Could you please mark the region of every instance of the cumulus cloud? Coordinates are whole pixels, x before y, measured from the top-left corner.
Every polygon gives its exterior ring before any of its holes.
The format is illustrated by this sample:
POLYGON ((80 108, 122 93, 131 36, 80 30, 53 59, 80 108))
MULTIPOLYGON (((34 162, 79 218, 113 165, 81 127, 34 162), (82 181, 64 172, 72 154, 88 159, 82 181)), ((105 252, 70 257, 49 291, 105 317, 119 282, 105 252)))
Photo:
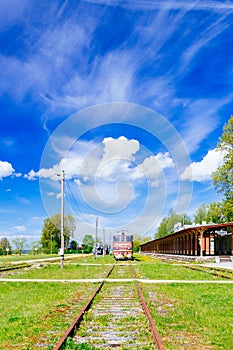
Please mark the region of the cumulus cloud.
POLYGON ((132 161, 136 158, 134 158, 135 153, 139 151, 139 143, 138 141, 133 139, 129 140, 126 137, 122 136, 117 139, 115 139, 111 137, 105 138, 103 141, 104 147, 105 145, 104 152, 104 156, 102 161, 104 162, 116 157, 121 157, 132 161))
POLYGON ((10 163, 6 161, 0 161, 0 180, 1 180, 5 177, 7 177, 13 174, 15 170, 14 169, 10 163))
MULTIPOLYGON (((96 181, 104 181, 110 183, 114 183, 120 180, 135 181, 147 181, 150 186, 159 186, 158 180, 164 169, 174 167, 174 163, 168 152, 160 153, 146 157, 140 163, 136 161, 136 155, 140 150, 140 145, 137 139, 128 139, 122 135, 118 138, 107 137, 103 139, 102 143, 98 144, 92 143, 92 149, 88 148, 88 154, 77 152, 78 148, 67 153, 66 157, 62 159, 59 163, 48 169, 43 168, 36 172, 33 170, 23 176, 29 180, 36 180, 38 177, 43 178, 48 178, 55 181, 59 180, 58 174, 60 174, 62 168, 65 170, 65 176, 68 180, 73 179, 77 182, 85 184, 96 181)), ((84 151, 83 147, 80 148, 84 151)))
POLYGON ((223 160, 226 153, 225 151, 222 151, 215 149, 211 150, 208 151, 208 152, 203 158, 200 162, 194 162, 188 167, 185 170, 181 175, 181 180, 186 181, 184 180, 192 181, 203 182, 211 180, 212 176, 212 174, 217 168, 223 164, 223 160))

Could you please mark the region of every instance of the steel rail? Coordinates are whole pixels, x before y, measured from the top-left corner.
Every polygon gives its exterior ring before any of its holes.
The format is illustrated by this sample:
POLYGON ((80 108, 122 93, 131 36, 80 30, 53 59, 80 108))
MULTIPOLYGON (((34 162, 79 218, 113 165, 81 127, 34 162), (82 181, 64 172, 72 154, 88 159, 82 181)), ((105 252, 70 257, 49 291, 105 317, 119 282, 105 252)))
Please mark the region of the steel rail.
POLYGON ((12 266, 0 267, 0 273, 5 272, 13 271, 15 270, 31 267, 32 265, 30 264, 26 264, 24 265, 16 265, 12 266))
POLYGON ((151 331, 153 336, 153 338, 159 350, 165 350, 165 348, 164 346, 161 338, 159 332, 158 332, 153 319, 151 315, 150 311, 147 305, 144 297, 139 284, 137 280, 133 269, 131 265, 130 267, 130 271, 131 270, 133 276, 134 276, 137 289, 141 304, 145 314, 147 317, 149 321, 151 327, 151 331))
MULTIPOLYGON (((54 350, 61 350, 65 344, 68 337, 72 337, 80 324, 80 322, 81 322, 85 312, 89 310, 91 306, 96 295, 99 293, 103 286, 104 282, 105 281, 102 281, 91 296, 86 304, 81 310, 77 316, 63 335, 59 340, 56 345, 55 344, 54 350)), ((115 266, 112 266, 108 273, 107 272, 106 278, 108 278, 115 266)))

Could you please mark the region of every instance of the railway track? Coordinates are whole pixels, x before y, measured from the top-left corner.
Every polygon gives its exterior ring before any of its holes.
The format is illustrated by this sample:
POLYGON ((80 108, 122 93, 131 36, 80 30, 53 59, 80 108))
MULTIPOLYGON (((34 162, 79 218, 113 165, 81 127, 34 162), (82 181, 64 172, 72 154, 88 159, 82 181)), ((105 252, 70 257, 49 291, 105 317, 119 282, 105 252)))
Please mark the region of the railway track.
MULTIPOLYGON (((139 285, 136 280, 134 283, 125 281, 109 283, 107 279, 100 284, 85 306, 58 342, 54 349, 57 350, 69 348, 68 343, 80 345, 80 349, 89 346, 88 349, 131 349, 136 350, 151 349, 156 349, 163 350, 164 348, 162 341, 157 331, 142 293, 139 285)), ((131 277, 135 278, 132 266, 126 265, 121 269, 128 269, 131 277)), ((111 276, 114 266, 109 272, 107 277, 111 276)))
MULTIPOLYGON (((35 266, 43 266, 46 264, 55 264, 59 262, 60 262, 60 257, 56 258, 53 258, 53 260, 49 259, 36 259, 28 261, 27 260, 20 262, 11 262, 6 264, 0 265, 0 276, 1 274, 2 273, 6 273, 11 271, 18 270, 26 268, 31 268, 35 266)), ((73 259, 73 257, 66 257, 66 261, 73 259)))
POLYGON ((31 264, 26 263, 22 263, 22 264, 9 265, 5 266, 0 266, 0 273, 1 273, 17 270, 25 268, 27 268, 31 267, 31 264))

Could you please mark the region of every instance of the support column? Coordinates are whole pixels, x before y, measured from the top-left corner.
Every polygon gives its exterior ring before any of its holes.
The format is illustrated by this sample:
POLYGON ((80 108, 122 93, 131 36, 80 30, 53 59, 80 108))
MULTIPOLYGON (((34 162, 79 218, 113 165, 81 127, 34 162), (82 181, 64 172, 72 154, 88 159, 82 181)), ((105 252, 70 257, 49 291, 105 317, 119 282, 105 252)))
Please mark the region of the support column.
POLYGON ((232 244, 231 249, 231 253, 233 256, 233 227, 232 226, 230 227, 232 236, 231 239, 232 237, 231 242, 231 246, 232 244))
POLYGON ((205 244, 203 235, 205 230, 205 229, 201 229, 199 230, 200 236, 200 257, 203 257, 204 244, 204 242, 205 244))

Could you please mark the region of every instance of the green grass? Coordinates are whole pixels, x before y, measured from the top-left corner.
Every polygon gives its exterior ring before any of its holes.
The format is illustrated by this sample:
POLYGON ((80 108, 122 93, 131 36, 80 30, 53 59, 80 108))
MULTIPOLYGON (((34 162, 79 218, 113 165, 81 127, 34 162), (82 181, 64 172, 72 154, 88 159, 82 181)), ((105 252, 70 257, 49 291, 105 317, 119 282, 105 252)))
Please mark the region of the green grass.
POLYGON ((134 267, 137 274, 136 274, 138 278, 152 279, 177 280, 208 280, 223 279, 222 277, 211 275, 213 274, 207 272, 196 270, 191 270, 180 264, 177 264, 166 262, 156 259, 149 258, 147 262, 142 262, 134 267))
MULTIPOLYGON (((192 349, 231 349, 232 333, 233 295, 233 285, 201 284, 185 284, 174 283, 165 285, 143 284, 143 289, 150 304, 154 319, 160 333, 162 334, 166 349, 179 350, 189 348, 188 343, 192 349), (208 342, 208 348, 204 343, 208 342)), ((54 344, 78 313, 84 304, 97 286, 96 284, 62 283, 45 282, 47 283, 0 282, 0 289, 0 350, 26 350, 37 349, 41 347, 34 345, 46 343, 54 345, 54 344)), ((77 260, 65 261, 65 267, 61 271, 59 262, 42 268, 24 271, 20 270, 14 272, 13 278, 66 279, 99 278, 105 277, 112 264, 117 265, 111 278, 131 278, 128 268, 124 269, 118 261, 116 264, 112 256, 94 258, 93 256, 79 256, 77 260)), ((203 280, 220 279, 208 273, 190 270, 179 264, 173 264, 164 262, 144 256, 136 255, 136 259, 133 263, 138 278, 159 279, 203 280)))
POLYGON ((59 258, 59 255, 55 254, 51 255, 40 254, 36 255, 25 254, 21 255, 16 255, 0 256, 0 265, 4 265, 5 263, 12 262, 23 261, 32 260, 41 259, 45 259, 53 257, 59 258))
POLYGON ((6 283, 2 282, 0 285, 0 305, 1 311, 0 334, 0 349, 16 349, 27 350, 37 348, 35 344, 46 343, 53 344, 69 326, 71 319, 75 317, 93 292, 96 287, 94 284, 84 285, 69 283, 56 284, 54 283, 6 283))
MULTIPOLYGON (((96 260, 93 254, 88 254, 90 255, 77 255, 77 257, 75 255, 75 259, 74 262, 77 262, 77 258, 78 260, 78 263, 82 263, 99 264, 103 264, 111 263, 109 264, 115 263, 115 260, 112 255, 107 255, 103 257, 102 255, 97 255, 97 256, 96 260)), ((69 255, 66 255, 65 258, 66 260, 66 257, 69 257, 69 255)), ((71 261, 72 263, 72 260, 71 261)))
POLYGON ((188 348, 188 344, 196 344, 195 349, 232 349, 232 325, 233 303, 233 285, 202 285, 194 284, 188 285, 175 283, 166 285, 144 285, 143 289, 147 296, 147 298, 150 302, 150 306, 158 331, 162 334, 166 349, 184 349, 188 348))
POLYGON ((38 279, 86 279, 90 278, 91 279, 102 278, 106 277, 108 271, 110 270, 110 266, 100 265, 96 266, 86 265, 70 264, 66 263, 63 270, 60 268, 60 264, 52 264, 39 268, 32 268, 28 270, 21 270, 13 271, 7 274, 7 278, 38 279))
MULTIPOLYGON (((59 262, 60 260, 60 255, 58 254, 30 254, 23 254, 21 255, 16 255, 0 256, 0 266, 3 266, 8 265, 12 263, 15 263, 23 261, 26 263, 29 260, 44 260, 52 258, 56 258, 59 262)), ((87 259, 91 261, 94 261, 93 255, 91 254, 75 254, 69 255, 71 254, 65 254, 65 262, 73 260, 74 262, 78 260, 79 261, 84 263, 87 259)), ((100 260, 103 259, 101 256, 100 260)), ((109 258, 112 259, 112 258, 113 257, 109 258)), ((99 260, 95 261, 100 261, 99 260)))

